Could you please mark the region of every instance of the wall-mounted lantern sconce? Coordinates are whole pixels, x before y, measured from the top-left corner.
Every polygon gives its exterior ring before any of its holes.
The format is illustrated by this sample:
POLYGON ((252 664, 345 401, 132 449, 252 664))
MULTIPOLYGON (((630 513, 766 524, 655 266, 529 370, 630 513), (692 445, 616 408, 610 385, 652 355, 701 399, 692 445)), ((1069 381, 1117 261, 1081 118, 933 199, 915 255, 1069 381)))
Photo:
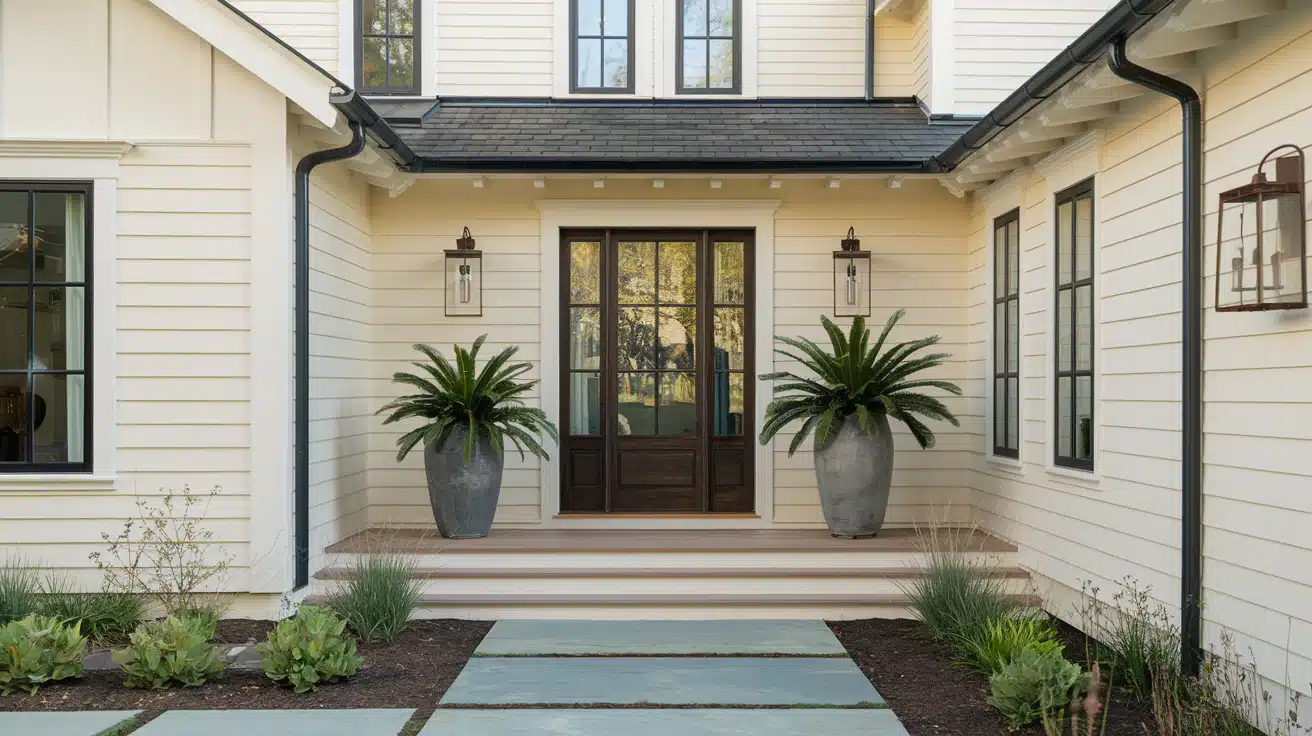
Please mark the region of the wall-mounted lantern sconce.
POLYGON ((1306 282, 1306 224, 1304 194, 1304 153, 1299 147, 1286 144, 1273 149, 1262 160, 1249 184, 1221 193, 1218 216, 1216 311, 1257 311, 1307 308, 1308 304, 1306 282), (1276 180, 1270 182, 1263 170, 1270 161, 1275 162, 1276 180), (1279 151, 1293 151, 1278 158, 1272 158, 1279 151))
POLYGON ((860 249, 860 240, 856 238, 854 228, 849 228, 846 238, 842 240, 841 250, 833 252, 834 272, 834 313, 836 317, 871 316, 870 296, 870 286, 871 264, 870 253, 860 249))
POLYGON ((475 240, 471 235, 469 228, 465 226, 462 237, 458 239, 455 250, 445 250, 445 316, 482 316, 482 253, 475 248, 475 240))

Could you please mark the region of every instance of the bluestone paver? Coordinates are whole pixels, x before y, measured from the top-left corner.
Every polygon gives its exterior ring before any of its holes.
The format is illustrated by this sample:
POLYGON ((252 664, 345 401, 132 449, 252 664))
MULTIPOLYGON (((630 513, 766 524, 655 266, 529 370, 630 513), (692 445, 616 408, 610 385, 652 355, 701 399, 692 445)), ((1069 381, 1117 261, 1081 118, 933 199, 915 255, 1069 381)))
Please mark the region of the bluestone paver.
POLYGON ((415 711, 411 709, 359 709, 357 710, 177 710, 166 712, 135 732, 134 736, 396 736, 415 711))
POLYGON ((476 656, 577 655, 707 655, 746 655, 779 654, 847 657, 847 652, 823 621, 733 621, 631 621, 508 620, 497 622, 476 650, 476 656))
POLYGON ((787 705, 848 707, 884 703, 875 689, 850 659, 830 658, 636 658, 624 657, 578 658, 479 657, 471 659, 441 701, 443 705, 622 704, 699 705, 787 705))
POLYGON ((78 711, 76 712, 0 712, 0 734, 7 736, 31 735, 36 736, 94 736, 141 712, 139 711, 78 711))
POLYGON ((438 710, 418 736, 822 736, 907 736, 907 732, 890 710, 884 709, 845 710, 812 708, 755 710, 743 709, 597 709, 581 710, 559 709, 506 709, 486 711, 464 710, 438 710))

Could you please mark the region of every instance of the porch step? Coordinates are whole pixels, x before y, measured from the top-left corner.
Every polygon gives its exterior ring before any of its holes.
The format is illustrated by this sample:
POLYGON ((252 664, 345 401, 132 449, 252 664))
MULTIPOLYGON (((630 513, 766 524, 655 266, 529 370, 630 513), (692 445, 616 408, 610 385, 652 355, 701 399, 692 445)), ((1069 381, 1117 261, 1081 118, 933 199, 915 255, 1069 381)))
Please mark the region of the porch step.
MULTIPOLYGON (((559 567, 551 569, 496 567, 445 567, 416 569, 411 577, 420 580, 455 579, 556 578, 654 578, 677 577, 771 578, 790 577, 823 578, 879 577, 894 580, 907 580, 924 575, 924 569, 917 567, 737 567, 710 568, 697 567, 630 568, 626 567, 559 567)), ((339 566, 320 570, 314 577, 319 580, 346 580, 355 576, 350 568, 339 566)), ((1028 579, 1028 573, 1019 567, 993 568, 990 576, 1011 579, 1028 579)))

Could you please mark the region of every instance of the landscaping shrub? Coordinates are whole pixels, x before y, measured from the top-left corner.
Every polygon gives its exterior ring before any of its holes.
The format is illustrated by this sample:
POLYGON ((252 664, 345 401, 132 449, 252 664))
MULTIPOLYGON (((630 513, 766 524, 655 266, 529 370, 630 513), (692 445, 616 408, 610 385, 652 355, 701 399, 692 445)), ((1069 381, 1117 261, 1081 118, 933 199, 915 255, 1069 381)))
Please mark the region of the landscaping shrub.
POLYGON ((1081 667, 1065 659, 1061 647, 1049 648, 1031 647, 1020 651, 1002 670, 989 678, 991 695, 986 700, 1001 712, 1010 730, 1018 730, 1064 708, 1088 688, 1090 677, 1081 667))
POLYGON ((973 530, 953 530, 934 527, 920 532, 920 546, 930 559, 922 575, 914 577, 905 589, 919 615, 936 637, 957 645, 963 641, 978 640, 991 622, 1011 619, 1019 616, 1019 607, 1007 594, 1005 578, 998 576, 990 565, 967 554, 973 530))
POLYGON ((136 595, 109 592, 89 593, 76 592, 67 579, 53 578, 46 582, 39 606, 41 613, 69 622, 79 622, 83 634, 93 641, 111 643, 123 643, 141 621, 142 608, 140 599, 136 595))
POLYGON ((985 674, 999 673, 1021 650, 1034 649, 1041 652, 1061 646, 1057 640, 1057 631, 1045 617, 1031 616, 1025 617, 989 620, 981 627, 958 639, 955 644, 969 664, 985 674))
POLYGON ((7 623, 0 630, 0 694, 9 695, 15 690, 22 690, 34 695, 44 683, 82 676, 87 639, 81 633, 78 623, 66 624, 58 618, 33 614, 20 620, 7 623))
POLYGON ((259 646, 265 675, 276 682, 288 683, 299 693, 315 690, 319 684, 355 675, 364 659, 356 653, 356 640, 343 636, 346 622, 327 609, 306 605, 300 608, 294 618, 281 621, 269 635, 267 641, 259 646))
POLYGON ((413 578, 415 564, 399 553, 374 552, 361 555, 348 565, 348 576, 328 597, 328 607, 345 619, 350 627, 359 636, 369 642, 391 643, 406 627, 410 617, 422 594, 420 584, 413 578))
POLYGON ((1118 581, 1120 589, 1113 595, 1111 604, 1104 603, 1098 597, 1099 589, 1086 581, 1083 587, 1085 605, 1081 612, 1084 631, 1099 637, 1104 644, 1095 652, 1086 652, 1086 660, 1099 660, 1114 666, 1118 681, 1139 700, 1149 700, 1153 695, 1155 680, 1166 679, 1157 686, 1167 685, 1178 690, 1183 686, 1180 674, 1179 631, 1165 605, 1153 598, 1151 586, 1142 586, 1131 576, 1118 581))
POLYGON ((13 558, 5 561, 0 567, 0 625, 25 618, 38 610, 40 586, 40 577, 37 571, 28 565, 20 558, 13 558))
POLYGON ((113 651, 112 656, 127 676, 125 683, 129 688, 144 688, 163 689, 175 684, 190 687, 197 687, 220 674, 226 665, 219 658, 219 650, 203 636, 196 621, 171 616, 165 619, 142 623, 130 636, 130 644, 126 649, 113 651))

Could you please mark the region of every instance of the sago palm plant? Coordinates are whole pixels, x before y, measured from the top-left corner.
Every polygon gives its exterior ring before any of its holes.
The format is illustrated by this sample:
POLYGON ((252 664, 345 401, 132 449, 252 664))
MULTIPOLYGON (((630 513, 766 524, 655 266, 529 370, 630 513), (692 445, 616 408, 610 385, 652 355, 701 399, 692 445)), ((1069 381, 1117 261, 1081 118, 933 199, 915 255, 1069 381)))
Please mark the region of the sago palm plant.
POLYGON ((408 432, 398 439, 398 463, 419 443, 433 443, 440 449, 458 427, 468 430, 463 442, 463 457, 466 464, 471 461, 479 436, 486 436, 499 456, 503 454, 506 439, 513 443, 523 458, 525 451, 540 457, 550 457, 539 441, 544 433, 554 441, 558 439, 556 430, 542 410, 525 406, 521 398, 537 385, 537 381, 516 381, 517 377, 532 369, 529 363, 508 363, 519 348, 507 348, 488 361, 481 371, 476 372, 476 359, 486 339, 485 334, 476 340, 470 351, 454 345, 455 365, 429 345, 417 344, 413 347, 429 359, 428 363, 413 363, 424 375, 401 372, 394 373, 393 382, 413 386, 419 392, 397 398, 380 409, 377 413, 391 412, 384 425, 412 417, 424 418, 425 424, 408 432))
POLYGON ((883 350, 890 332, 906 311, 900 310, 890 317, 874 346, 870 346, 870 332, 861 316, 855 319, 847 335, 826 316, 821 319, 832 345, 832 355, 808 338, 775 338, 802 354, 778 348, 776 352, 804 365, 815 377, 804 377, 787 371, 763 375, 761 379, 778 381, 775 387, 776 398, 769 404, 759 441, 765 445, 787 425, 798 420, 804 422, 788 447, 791 456, 814 430, 816 449, 827 447, 848 417, 855 415, 862 431, 874 436, 876 418, 882 415, 904 422, 923 449, 934 446, 935 434, 919 417, 944 420, 958 427, 960 422, 941 401, 919 390, 933 387, 959 396, 961 389, 949 381, 912 378, 915 374, 941 365, 949 354, 937 353, 913 357, 918 352, 940 342, 939 335, 902 343, 883 350))

